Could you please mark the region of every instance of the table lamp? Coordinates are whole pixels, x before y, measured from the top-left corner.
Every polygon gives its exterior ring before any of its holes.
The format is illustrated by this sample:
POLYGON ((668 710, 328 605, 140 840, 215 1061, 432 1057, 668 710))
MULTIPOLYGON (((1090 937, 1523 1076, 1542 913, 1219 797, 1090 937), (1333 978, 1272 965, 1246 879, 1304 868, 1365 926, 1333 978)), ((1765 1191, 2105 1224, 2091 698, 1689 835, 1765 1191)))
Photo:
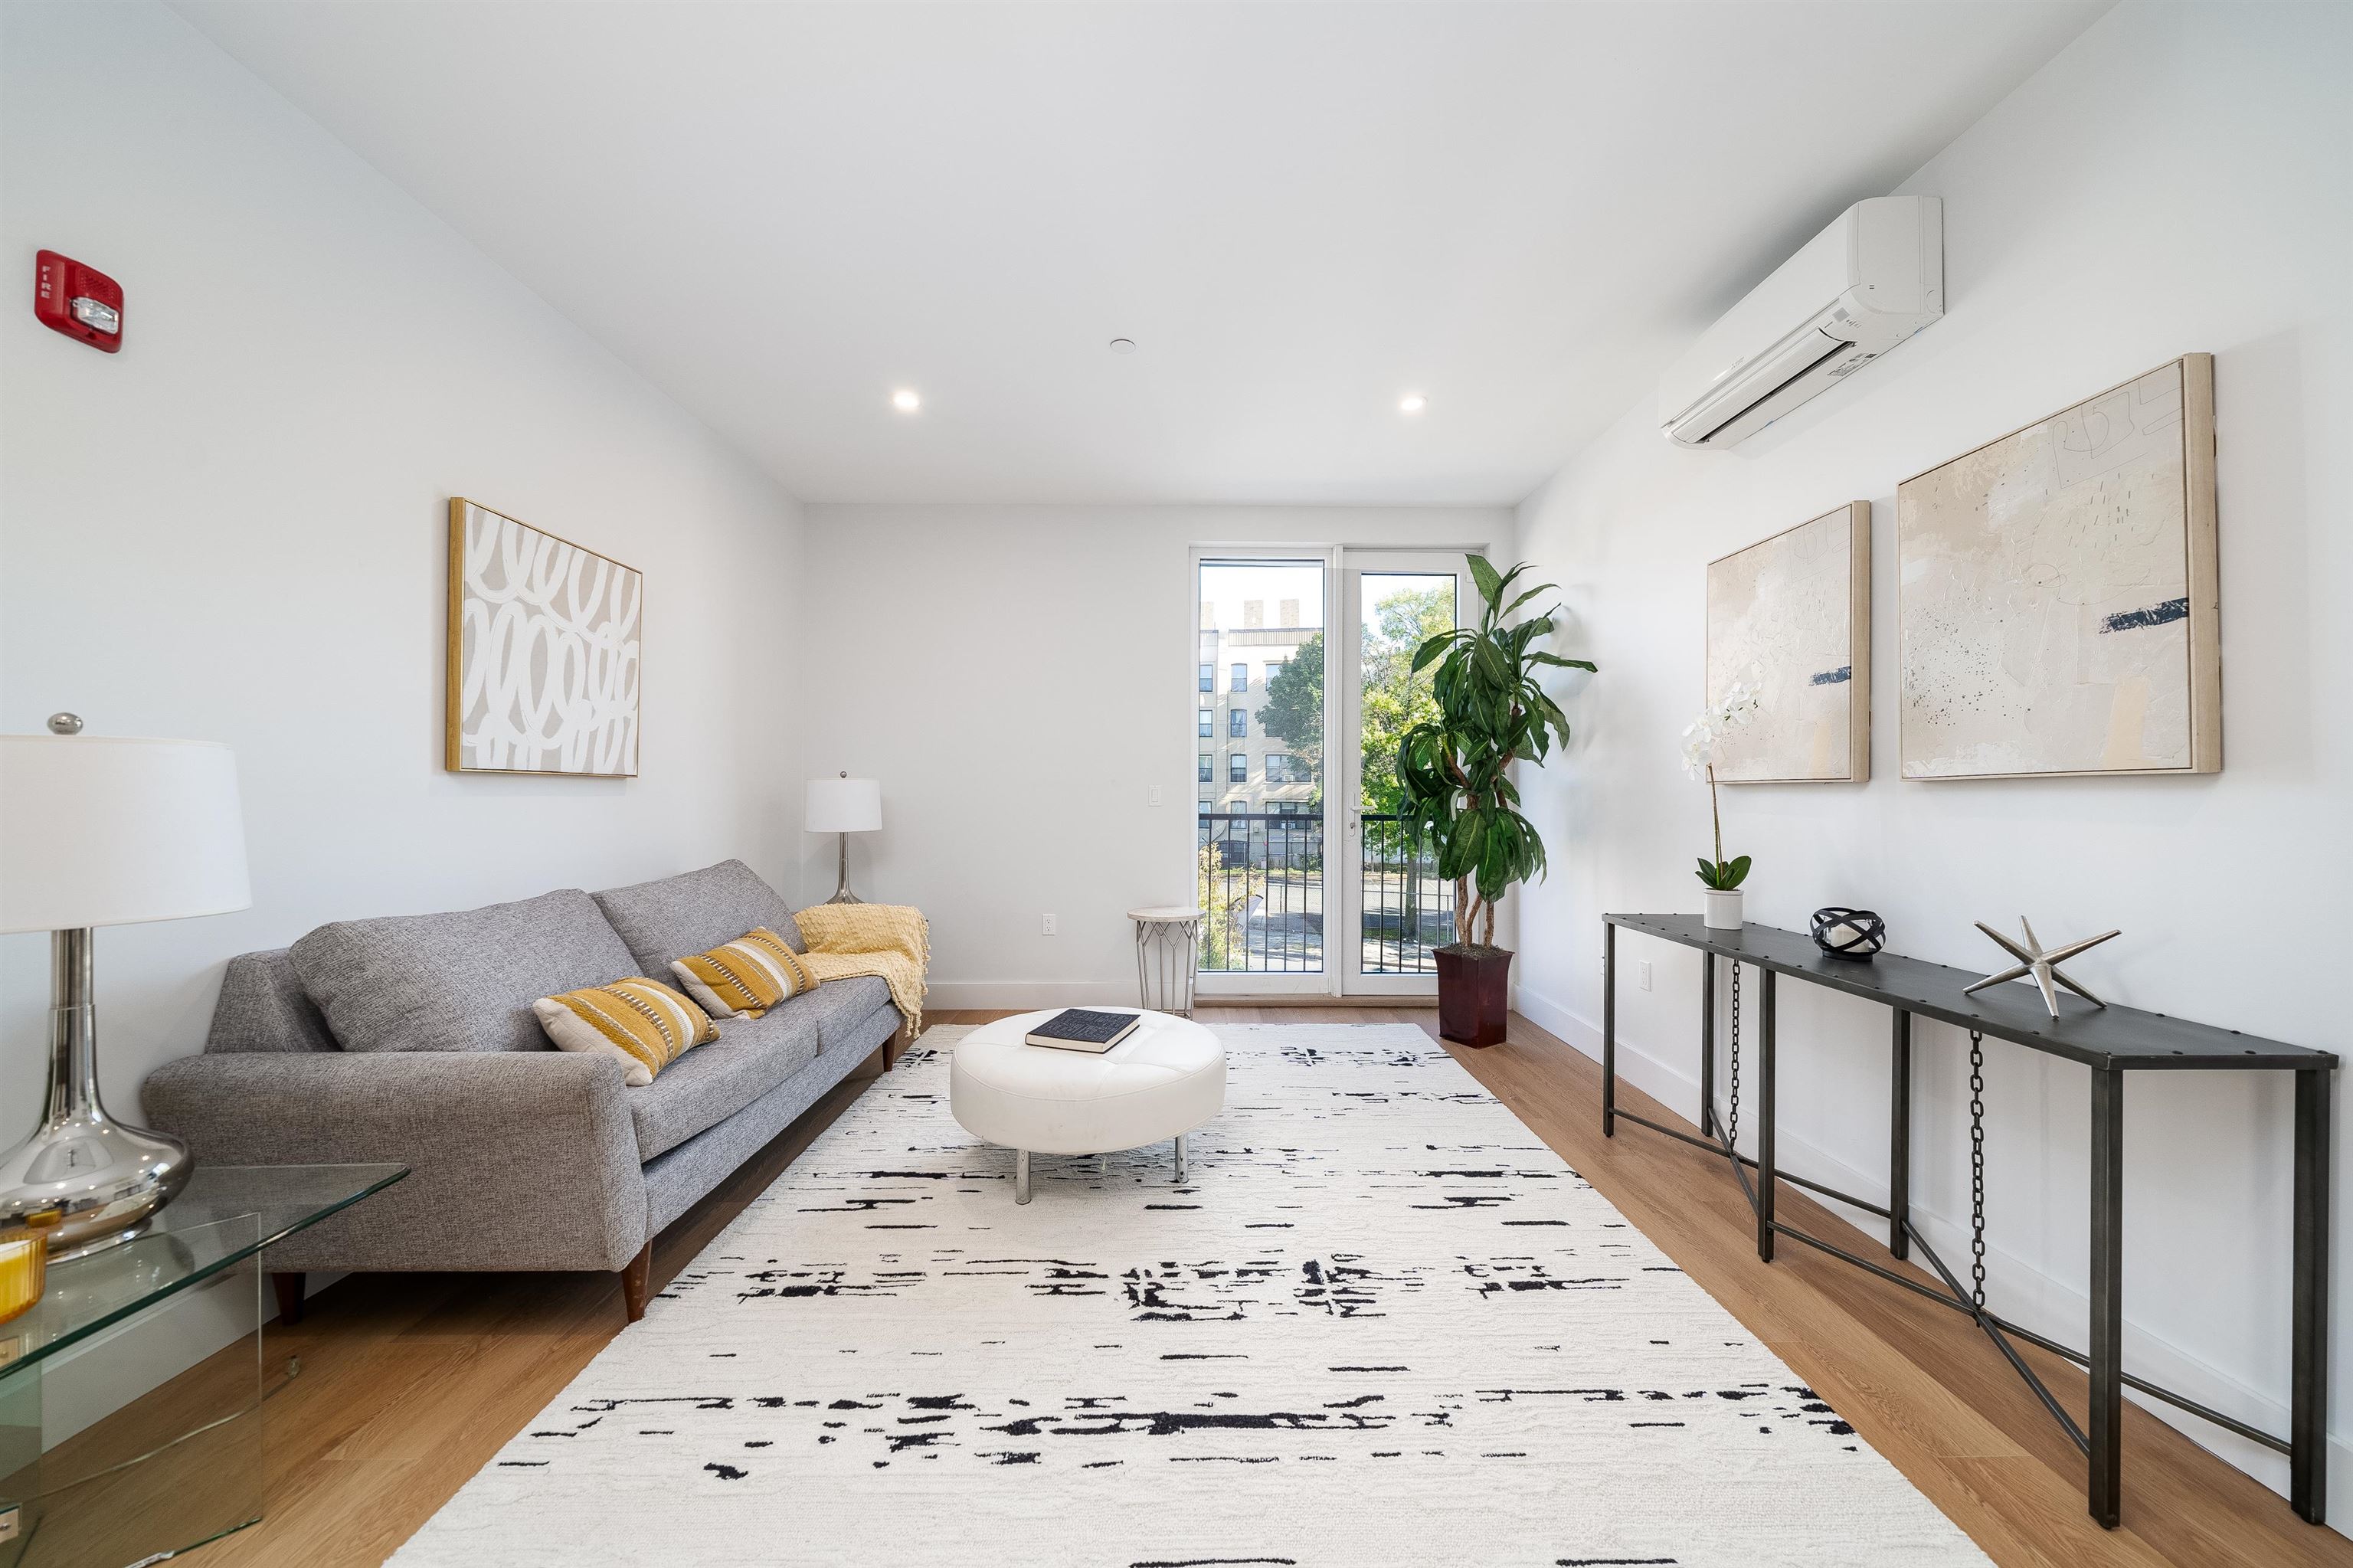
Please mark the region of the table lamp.
POLYGON ((828 903, 863 903, 849 890, 847 873, 847 834, 879 830, 881 826, 881 806, 879 780, 851 778, 844 771, 834 779, 810 780, 806 789, 805 830, 813 832, 833 832, 840 834, 838 886, 828 903))
POLYGON ((199 741, 82 736, 79 718, 60 713, 47 721, 51 735, 0 736, 0 932, 51 931, 50 1063, 45 1112, 33 1136, 0 1158, 0 1228, 46 1224, 51 1260, 77 1257, 132 1238, 187 1183, 194 1163, 180 1139, 112 1119, 101 1105, 98 1086, 93 1001, 93 927, 195 916, 243 909, 251 904, 234 758, 227 746, 199 741))

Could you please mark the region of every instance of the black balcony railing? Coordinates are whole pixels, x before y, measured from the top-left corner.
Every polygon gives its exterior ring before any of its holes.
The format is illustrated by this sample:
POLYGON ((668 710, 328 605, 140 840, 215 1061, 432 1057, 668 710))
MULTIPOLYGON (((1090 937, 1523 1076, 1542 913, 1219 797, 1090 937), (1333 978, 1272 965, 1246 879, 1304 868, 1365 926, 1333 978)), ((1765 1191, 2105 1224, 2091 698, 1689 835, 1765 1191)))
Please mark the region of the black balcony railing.
POLYGON ((1203 814, 1198 816, 1199 894, 1205 917, 1198 967, 1203 971, 1319 973, 1324 969, 1324 823, 1323 817, 1278 813, 1203 814))
MULTIPOLYGON (((1198 897, 1206 915, 1198 963, 1202 971, 1323 973, 1324 967, 1324 821, 1320 815, 1202 812, 1198 817, 1198 897)), ((1437 876, 1433 857, 1411 843, 1402 823, 1394 815, 1363 815, 1358 863, 1360 969, 1366 974, 1430 974, 1436 969, 1430 949, 1453 940, 1453 887, 1437 876)))
POLYGON ((1363 816, 1359 860, 1361 969, 1366 974, 1435 974, 1436 966, 1430 950, 1454 939, 1454 890, 1451 883, 1438 877, 1434 857, 1426 847, 1417 846, 1398 816, 1368 813, 1363 816))

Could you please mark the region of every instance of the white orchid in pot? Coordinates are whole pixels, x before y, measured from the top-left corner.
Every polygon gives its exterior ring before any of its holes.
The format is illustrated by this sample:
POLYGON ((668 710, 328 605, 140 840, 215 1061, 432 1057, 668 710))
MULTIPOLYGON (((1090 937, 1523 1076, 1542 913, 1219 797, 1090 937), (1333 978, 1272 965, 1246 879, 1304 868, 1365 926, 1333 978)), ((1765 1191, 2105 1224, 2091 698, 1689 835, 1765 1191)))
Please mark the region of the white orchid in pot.
POLYGON ((1704 779, 1709 788, 1714 840, 1714 859, 1701 858, 1697 874, 1704 885, 1704 925, 1710 929, 1738 929, 1743 925, 1741 885, 1752 864, 1746 854, 1729 859, 1725 856, 1715 771, 1727 734, 1754 718, 1758 707, 1758 693, 1745 682, 1736 682, 1720 701, 1699 715, 1683 733, 1683 759, 1686 772, 1695 779, 1704 779))

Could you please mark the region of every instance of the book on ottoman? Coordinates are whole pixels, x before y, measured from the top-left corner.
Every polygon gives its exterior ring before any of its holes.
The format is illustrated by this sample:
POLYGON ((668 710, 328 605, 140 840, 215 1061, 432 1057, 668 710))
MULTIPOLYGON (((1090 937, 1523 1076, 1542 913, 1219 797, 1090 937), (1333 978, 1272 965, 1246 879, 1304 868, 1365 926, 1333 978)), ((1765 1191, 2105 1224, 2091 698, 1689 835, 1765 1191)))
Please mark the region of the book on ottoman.
POLYGON ((1134 1032, 1140 1022, 1140 1015, 1071 1008, 1032 1028, 1024 1038, 1031 1045, 1098 1054, 1107 1052, 1134 1032))

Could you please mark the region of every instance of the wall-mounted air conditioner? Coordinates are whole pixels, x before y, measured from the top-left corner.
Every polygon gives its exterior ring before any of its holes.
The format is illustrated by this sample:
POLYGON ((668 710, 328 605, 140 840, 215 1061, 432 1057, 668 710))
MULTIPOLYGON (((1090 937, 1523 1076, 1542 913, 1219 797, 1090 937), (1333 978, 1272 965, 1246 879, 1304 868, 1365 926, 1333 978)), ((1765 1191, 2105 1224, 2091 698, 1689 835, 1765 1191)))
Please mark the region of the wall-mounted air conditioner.
POLYGON ((1942 200, 1929 196, 1865 199, 1849 209, 1718 321, 1661 380, 1660 397, 1663 433, 1682 446, 1704 450, 1727 449, 1834 384, 1942 316, 1942 200))

